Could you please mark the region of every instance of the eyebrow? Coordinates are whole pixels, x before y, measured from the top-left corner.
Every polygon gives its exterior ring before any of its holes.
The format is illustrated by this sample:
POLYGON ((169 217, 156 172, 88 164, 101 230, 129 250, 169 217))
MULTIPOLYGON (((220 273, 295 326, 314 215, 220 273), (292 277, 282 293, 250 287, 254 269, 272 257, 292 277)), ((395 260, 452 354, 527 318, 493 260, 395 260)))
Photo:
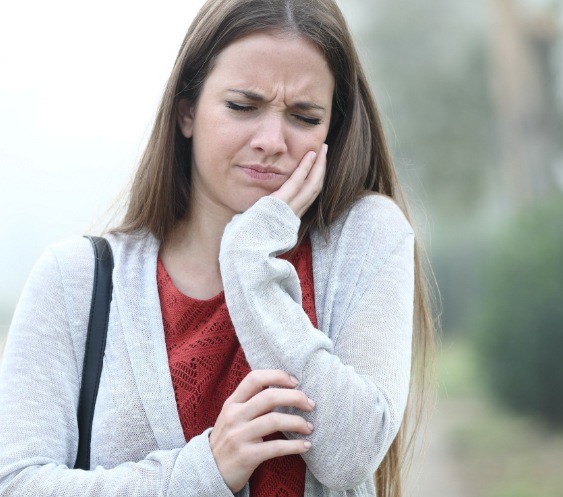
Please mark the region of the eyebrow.
MULTIPOLYGON (((237 93, 242 95, 250 100, 258 102, 263 102, 267 100, 261 95, 255 92, 247 90, 235 89, 228 89, 229 92, 237 93)), ((291 106, 300 110, 313 110, 326 111, 325 107, 324 107, 313 102, 305 101, 300 102, 296 102, 291 106)))

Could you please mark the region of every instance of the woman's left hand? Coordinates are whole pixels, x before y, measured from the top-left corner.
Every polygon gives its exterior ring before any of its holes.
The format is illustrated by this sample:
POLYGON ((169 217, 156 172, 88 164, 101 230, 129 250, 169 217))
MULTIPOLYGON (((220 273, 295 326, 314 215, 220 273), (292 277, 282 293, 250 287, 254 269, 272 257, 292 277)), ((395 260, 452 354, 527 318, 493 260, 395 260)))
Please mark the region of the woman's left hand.
POLYGON ((318 154, 312 151, 308 152, 301 161, 299 165, 285 183, 276 191, 270 195, 277 198, 288 204, 298 218, 302 216, 320 193, 322 188, 326 167, 326 160, 328 145, 324 144, 318 154))

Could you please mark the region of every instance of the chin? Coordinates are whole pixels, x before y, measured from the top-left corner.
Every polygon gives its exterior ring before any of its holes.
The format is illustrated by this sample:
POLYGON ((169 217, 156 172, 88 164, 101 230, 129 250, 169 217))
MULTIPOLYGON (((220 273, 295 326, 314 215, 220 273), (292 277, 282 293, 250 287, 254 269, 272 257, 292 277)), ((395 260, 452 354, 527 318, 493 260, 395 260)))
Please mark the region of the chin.
POLYGON ((266 196, 270 194, 270 192, 260 192, 262 193, 250 196, 241 203, 236 210, 239 214, 245 211, 254 205, 257 201, 266 196))

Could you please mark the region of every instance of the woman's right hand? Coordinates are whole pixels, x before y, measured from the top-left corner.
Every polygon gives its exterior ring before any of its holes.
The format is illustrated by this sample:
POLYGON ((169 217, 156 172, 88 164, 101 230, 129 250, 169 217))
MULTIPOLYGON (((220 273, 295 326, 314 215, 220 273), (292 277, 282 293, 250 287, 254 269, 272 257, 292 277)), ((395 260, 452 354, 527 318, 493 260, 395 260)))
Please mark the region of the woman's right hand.
POLYGON ((210 446, 221 475, 231 491, 235 493, 242 489, 258 465, 268 459, 291 454, 301 454, 307 452, 311 446, 310 442, 299 439, 263 441, 263 437, 279 431, 293 432, 309 435, 314 428, 302 416, 273 412, 275 407, 294 407, 307 412, 313 411, 314 403, 302 392, 294 389, 297 385, 297 380, 282 370, 256 370, 249 373, 225 402, 210 436, 210 446))
POLYGON ((278 190, 270 195, 287 203, 297 217, 302 217, 310 206, 318 196, 322 190, 326 169, 328 145, 323 143, 321 150, 318 154, 313 151, 309 151, 303 158, 291 175, 278 190))

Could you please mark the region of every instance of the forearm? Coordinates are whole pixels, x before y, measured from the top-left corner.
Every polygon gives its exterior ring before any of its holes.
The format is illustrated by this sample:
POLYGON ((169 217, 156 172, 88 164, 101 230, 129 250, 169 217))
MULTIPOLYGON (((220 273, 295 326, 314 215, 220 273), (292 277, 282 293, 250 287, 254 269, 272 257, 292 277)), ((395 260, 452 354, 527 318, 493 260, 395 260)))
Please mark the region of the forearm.
POLYGON ((41 454, 37 449, 30 450, 27 458, 13 458, 6 454, 3 447, 0 462, 0 496, 24 495, 32 497, 56 496, 73 497, 121 496, 125 495, 142 497, 163 496, 175 497, 198 496, 232 496, 218 472, 210 471, 214 463, 205 433, 193 439, 185 448, 165 451, 156 451, 147 455, 142 461, 125 463, 110 469, 98 467, 88 471, 70 469, 65 465, 41 454))
POLYGON ((292 247, 296 239, 298 220, 290 216, 283 205, 267 201, 267 205, 258 205, 238 219, 225 232, 220 258, 226 297, 236 331, 252 369, 282 368, 300 379, 300 389, 317 402, 316 410, 304 416, 316 426, 310 438, 313 444, 309 453, 303 456, 314 475, 329 487, 349 488, 362 481, 375 470, 393 439, 400 424, 408 391, 410 364, 410 338, 412 327, 412 239, 406 239, 389 258, 390 263, 382 275, 384 289, 369 288, 349 313, 336 345, 322 332, 314 328, 301 306, 299 281, 293 267, 287 262, 273 257, 292 247), (389 281, 399 281, 393 288, 389 288, 389 281))

